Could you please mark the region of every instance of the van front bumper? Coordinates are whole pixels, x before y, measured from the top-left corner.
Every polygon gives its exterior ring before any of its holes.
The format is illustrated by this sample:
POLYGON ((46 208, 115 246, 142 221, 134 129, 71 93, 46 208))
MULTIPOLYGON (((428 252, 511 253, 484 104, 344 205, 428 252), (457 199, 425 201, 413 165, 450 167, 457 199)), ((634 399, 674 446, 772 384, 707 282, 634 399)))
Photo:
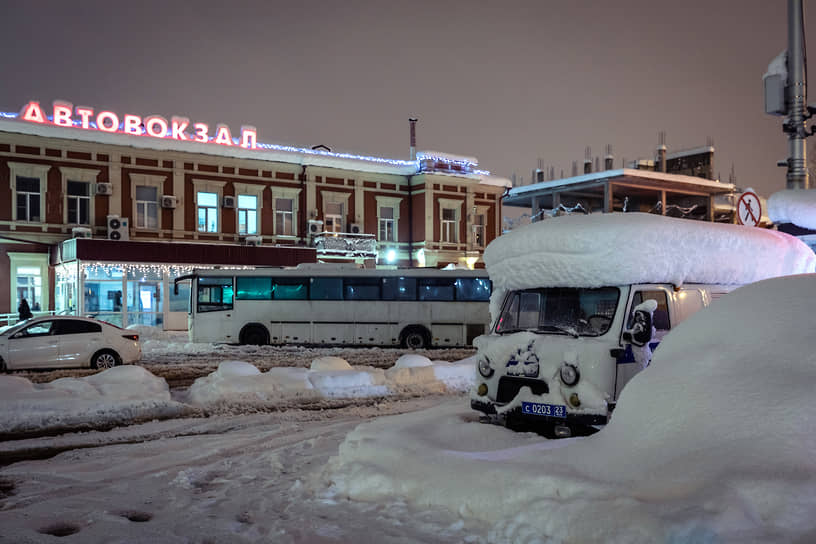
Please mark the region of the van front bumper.
MULTIPOLYGON (((510 416, 514 418, 531 422, 560 424, 567 423, 587 426, 606 425, 609 419, 608 415, 600 414, 578 414, 568 413, 566 418, 562 418, 525 414, 521 411, 520 407, 501 414, 503 418, 510 416)), ((492 403, 475 400, 471 399, 471 408, 487 415, 496 415, 496 406, 492 403)))

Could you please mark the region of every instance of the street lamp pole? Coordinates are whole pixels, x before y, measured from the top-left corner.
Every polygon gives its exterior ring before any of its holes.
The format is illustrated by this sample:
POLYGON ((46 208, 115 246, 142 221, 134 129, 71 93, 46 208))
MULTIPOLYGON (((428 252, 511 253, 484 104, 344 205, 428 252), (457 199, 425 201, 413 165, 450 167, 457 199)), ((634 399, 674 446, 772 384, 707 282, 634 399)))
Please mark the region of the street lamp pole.
POLYGON ((785 89, 788 117, 787 121, 783 126, 788 135, 789 149, 788 168, 786 178, 787 189, 809 189, 809 182, 805 140, 809 134, 805 123, 810 114, 807 107, 807 91, 803 10, 803 0, 788 0, 788 19, 787 84, 785 89))

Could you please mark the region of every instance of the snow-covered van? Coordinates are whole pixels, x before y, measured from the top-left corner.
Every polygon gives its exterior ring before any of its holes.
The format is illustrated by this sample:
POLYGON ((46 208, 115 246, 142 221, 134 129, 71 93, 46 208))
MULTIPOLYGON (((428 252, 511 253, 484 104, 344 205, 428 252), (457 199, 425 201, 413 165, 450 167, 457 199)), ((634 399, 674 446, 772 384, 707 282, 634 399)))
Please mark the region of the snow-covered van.
POLYGON ((588 432, 606 423, 625 384, 651 361, 651 353, 672 328, 738 286, 776 276, 812 272, 816 269, 816 256, 803 242, 781 232, 735 225, 704 222, 639 213, 616 213, 552 218, 512 231, 491 242, 483 255, 493 287, 490 304, 491 332, 475 339, 477 378, 470 394, 471 407, 505 423, 528 419, 538 423, 556 437, 588 432))

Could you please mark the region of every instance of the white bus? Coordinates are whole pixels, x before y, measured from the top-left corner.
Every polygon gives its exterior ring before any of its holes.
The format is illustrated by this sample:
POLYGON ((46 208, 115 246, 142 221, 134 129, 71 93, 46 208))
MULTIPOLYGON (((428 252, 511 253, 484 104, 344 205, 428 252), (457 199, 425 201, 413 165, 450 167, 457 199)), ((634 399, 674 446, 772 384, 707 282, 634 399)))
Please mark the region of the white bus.
POLYGON ((191 280, 191 303, 189 311, 189 334, 191 342, 215 342, 258 345, 287 344, 400 346, 413 349, 470 346, 474 338, 486 332, 489 326, 489 303, 491 284, 484 270, 398 269, 365 269, 334 264, 307 264, 292 268, 259 268, 251 270, 197 270, 192 274, 178 278, 176 282, 191 280))

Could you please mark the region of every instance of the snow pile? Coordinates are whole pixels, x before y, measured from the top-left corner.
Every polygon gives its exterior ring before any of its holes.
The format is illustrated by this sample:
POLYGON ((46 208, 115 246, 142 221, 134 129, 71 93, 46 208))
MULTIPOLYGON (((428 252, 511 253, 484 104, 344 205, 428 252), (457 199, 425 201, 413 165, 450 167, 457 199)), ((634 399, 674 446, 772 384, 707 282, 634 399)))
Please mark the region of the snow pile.
POLYGON ((492 311, 504 290, 544 286, 591 287, 637 283, 701 283, 741 285, 777 276, 813 272, 816 268, 816 255, 800 240, 780 232, 734 225, 687 220, 642 213, 611 213, 581 216, 569 215, 540 221, 502 235, 489 244, 484 253, 484 261, 495 288, 490 307, 492 311))
POLYGON ((771 195, 768 200, 768 216, 775 223, 791 223, 801 228, 816 230, 816 189, 809 190, 786 190, 777 192, 771 195))
POLYGON ((99 426, 123 424, 156 417, 175 417, 185 410, 182 404, 172 401, 166 381, 137 366, 128 366, 115 367, 84 378, 61 378, 49 383, 35 384, 24 378, 13 376, 0 376, 0 433, 9 433, 57 430, 91 424, 99 426))
POLYGON ((816 354, 811 347, 816 331, 811 305, 816 293, 816 274, 770 279, 734 291, 679 325, 658 347, 651 365, 627 384, 609 425, 593 437, 553 441, 475 422, 477 415, 465 406, 453 404, 426 412, 373 420, 350 433, 325 473, 333 483, 328 495, 380 502, 398 495, 417 507, 440 507, 493 524, 489 540, 520 542, 808 542, 816 532, 816 485, 816 436, 812 431, 813 391, 816 387, 816 354))
POLYGON ((245 362, 222 362, 216 371, 205 377, 197 379, 188 390, 188 402, 198 405, 210 405, 221 402, 258 400, 264 402, 284 402, 292 397, 335 398, 364 398, 388 396, 407 391, 422 393, 464 392, 473 386, 475 377, 474 364, 471 358, 453 363, 442 361, 433 362, 421 355, 409 354, 402 356, 392 368, 385 370, 367 366, 352 367, 347 361, 339 357, 321 357, 313 360, 310 369, 296 368, 272 368, 262 373, 252 364, 245 362))

